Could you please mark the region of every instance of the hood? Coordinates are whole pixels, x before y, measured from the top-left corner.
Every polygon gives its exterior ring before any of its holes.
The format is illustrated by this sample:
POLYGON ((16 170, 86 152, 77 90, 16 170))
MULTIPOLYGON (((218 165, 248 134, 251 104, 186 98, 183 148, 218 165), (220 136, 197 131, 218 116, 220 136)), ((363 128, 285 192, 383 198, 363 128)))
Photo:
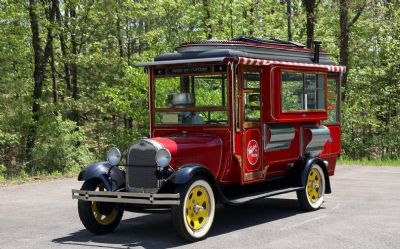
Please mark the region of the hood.
POLYGON ((179 134, 162 137, 156 137, 151 139, 161 144, 170 151, 172 158, 170 165, 175 169, 176 169, 186 164, 199 164, 205 166, 210 169, 215 177, 222 165, 223 140, 219 136, 207 134, 192 134, 179 134))

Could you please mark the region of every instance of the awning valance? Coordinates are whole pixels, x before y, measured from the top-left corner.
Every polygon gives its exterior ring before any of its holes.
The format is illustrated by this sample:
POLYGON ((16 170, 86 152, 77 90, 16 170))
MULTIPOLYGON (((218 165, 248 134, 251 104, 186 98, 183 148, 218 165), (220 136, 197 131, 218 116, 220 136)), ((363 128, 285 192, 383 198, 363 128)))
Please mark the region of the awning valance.
POLYGON ((323 65, 319 64, 303 63, 290 62, 280 61, 267 60, 259 59, 255 59, 243 57, 239 57, 239 64, 248 65, 269 65, 273 64, 276 65, 297 66, 327 69, 327 71, 332 72, 337 72, 344 73, 346 72, 346 68, 345 66, 335 65, 323 65))

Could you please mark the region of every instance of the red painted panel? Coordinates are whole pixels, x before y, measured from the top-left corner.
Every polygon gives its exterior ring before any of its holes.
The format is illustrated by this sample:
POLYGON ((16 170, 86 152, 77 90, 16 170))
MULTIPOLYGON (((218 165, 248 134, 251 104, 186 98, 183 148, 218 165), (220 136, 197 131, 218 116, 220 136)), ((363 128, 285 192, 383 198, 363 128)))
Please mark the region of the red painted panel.
POLYGON ((203 165, 210 169, 210 170, 215 177, 217 176, 223 165, 223 141, 221 137, 210 134, 193 133, 189 134, 170 134, 164 137, 155 137, 154 140, 164 145, 168 149, 170 150, 172 158, 171 165, 174 169, 176 169, 185 164, 191 163, 195 163, 203 165))
POLYGON ((341 151, 341 127, 339 123, 334 123, 332 124, 325 124, 329 129, 331 138, 327 142, 324 147, 323 151, 321 153, 320 157, 325 160, 327 160, 329 164, 328 171, 329 175, 333 175, 335 170, 336 164, 336 160, 341 151))
POLYGON ((288 149, 277 150, 273 151, 264 151, 264 165, 268 166, 267 177, 281 176, 286 174, 288 170, 288 164, 296 161, 301 158, 300 149, 300 126, 303 124, 297 123, 290 124, 294 127, 295 131, 295 136, 290 145, 288 149))
POLYGON ((178 168, 186 163, 199 163, 209 168, 217 180, 223 183, 236 183, 240 182, 240 169, 236 159, 232 157, 231 150, 231 138, 232 136, 229 128, 209 127, 178 127, 176 128, 156 128, 153 132, 152 137, 156 140, 162 143, 167 147, 173 150, 176 146, 176 156, 172 155, 172 163, 173 168, 178 168))

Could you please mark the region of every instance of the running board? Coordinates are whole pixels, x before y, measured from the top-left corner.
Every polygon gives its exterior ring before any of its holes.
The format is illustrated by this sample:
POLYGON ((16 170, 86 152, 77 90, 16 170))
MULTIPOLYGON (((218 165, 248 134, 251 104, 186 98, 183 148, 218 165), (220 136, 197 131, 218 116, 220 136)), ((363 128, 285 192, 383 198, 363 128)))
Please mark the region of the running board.
POLYGON ((263 192, 259 192, 254 194, 249 195, 240 197, 235 199, 229 199, 225 197, 224 199, 225 204, 232 205, 237 205, 241 204, 260 199, 272 196, 291 192, 299 190, 304 189, 304 187, 290 187, 292 188, 288 188, 276 190, 271 191, 271 190, 263 192))

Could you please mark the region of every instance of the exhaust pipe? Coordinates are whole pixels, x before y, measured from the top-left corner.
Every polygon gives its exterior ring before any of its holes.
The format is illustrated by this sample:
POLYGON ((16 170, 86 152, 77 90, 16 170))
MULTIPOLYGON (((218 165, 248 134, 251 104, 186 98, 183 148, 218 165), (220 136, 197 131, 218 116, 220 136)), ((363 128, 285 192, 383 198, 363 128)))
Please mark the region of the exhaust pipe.
POLYGON ((319 58, 320 46, 322 42, 320 41, 313 41, 314 49, 314 55, 313 62, 315 63, 319 63, 319 58))

